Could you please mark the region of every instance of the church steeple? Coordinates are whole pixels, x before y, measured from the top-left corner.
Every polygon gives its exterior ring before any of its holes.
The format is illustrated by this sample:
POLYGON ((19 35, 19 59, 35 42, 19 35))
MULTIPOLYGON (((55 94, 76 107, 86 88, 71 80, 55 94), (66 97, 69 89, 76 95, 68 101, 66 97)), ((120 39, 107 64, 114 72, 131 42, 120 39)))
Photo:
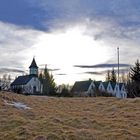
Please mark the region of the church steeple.
POLYGON ((30 71, 30 75, 33 75, 38 76, 38 67, 36 63, 35 58, 33 58, 31 65, 29 67, 30 71))

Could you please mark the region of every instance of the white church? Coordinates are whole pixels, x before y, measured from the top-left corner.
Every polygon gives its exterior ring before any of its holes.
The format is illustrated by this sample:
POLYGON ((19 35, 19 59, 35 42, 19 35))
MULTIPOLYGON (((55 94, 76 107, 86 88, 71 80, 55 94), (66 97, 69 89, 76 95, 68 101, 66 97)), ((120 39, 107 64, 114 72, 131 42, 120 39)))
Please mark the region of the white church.
POLYGON ((21 76, 20 76, 11 83, 11 87, 12 91, 23 94, 27 94, 32 95, 42 94, 43 86, 41 82, 38 77, 38 67, 36 63, 35 58, 33 58, 31 65, 29 67, 29 71, 30 71, 29 75, 21 76))

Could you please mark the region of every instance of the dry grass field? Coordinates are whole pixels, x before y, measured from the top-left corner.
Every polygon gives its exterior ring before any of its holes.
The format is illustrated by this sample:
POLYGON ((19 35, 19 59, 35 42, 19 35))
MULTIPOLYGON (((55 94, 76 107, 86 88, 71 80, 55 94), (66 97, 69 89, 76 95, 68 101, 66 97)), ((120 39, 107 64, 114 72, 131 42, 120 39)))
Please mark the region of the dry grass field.
POLYGON ((0 140, 140 140, 140 99, 125 99, 125 100, 113 98, 104 98, 100 97, 96 98, 59 98, 47 97, 27 96, 19 95, 12 93, 0 92, 0 140), (32 109, 17 108, 14 106, 6 104, 5 101, 9 103, 16 102, 22 102, 32 109))

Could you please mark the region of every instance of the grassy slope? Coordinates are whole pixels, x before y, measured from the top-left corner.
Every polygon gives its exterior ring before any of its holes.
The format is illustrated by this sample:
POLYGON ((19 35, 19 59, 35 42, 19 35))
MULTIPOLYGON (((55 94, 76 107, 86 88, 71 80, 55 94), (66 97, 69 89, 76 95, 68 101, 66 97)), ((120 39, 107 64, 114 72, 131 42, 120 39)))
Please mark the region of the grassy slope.
POLYGON ((12 93, 2 93, 1 91, 0 96, 0 140, 28 140, 34 139, 39 140, 39 136, 46 137, 47 140, 80 140, 113 140, 125 140, 129 139, 134 140, 140 140, 140 99, 130 99, 122 100, 114 98, 53 98, 47 97, 25 96, 19 95, 12 93), (33 109, 30 110, 25 110, 16 108, 11 106, 5 105, 3 99, 10 101, 20 101, 26 104, 33 109))

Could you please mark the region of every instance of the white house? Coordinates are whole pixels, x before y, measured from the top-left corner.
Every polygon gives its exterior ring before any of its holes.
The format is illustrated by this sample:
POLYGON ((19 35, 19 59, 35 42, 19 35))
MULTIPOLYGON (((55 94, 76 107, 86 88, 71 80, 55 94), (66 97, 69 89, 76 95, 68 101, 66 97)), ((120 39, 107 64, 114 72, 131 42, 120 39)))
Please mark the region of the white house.
POLYGON ((106 91, 106 87, 103 82, 100 82, 98 89, 100 91, 105 92, 106 91))
POLYGON ((95 81, 90 80, 86 81, 81 81, 75 82, 74 87, 73 85, 72 91, 75 95, 80 96, 90 96, 90 97, 94 96, 92 97, 96 96, 96 90, 103 92, 106 92, 112 94, 112 96, 119 98, 127 98, 127 94, 125 89, 125 85, 122 83, 116 84, 118 83, 109 82, 95 81))
POLYGON ((118 84, 113 82, 109 82, 112 88, 112 90, 110 87, 110 94, 111 92, 113 96, 116 97, 116 93, 119 93, 119 85, 118 84))
POLYGON ((114 86, 115 85, 111 84, 111 82, 100 82, 99 88, 98 89, 99 91, 109 93, 113 95, 114 96, 115 96, 114 93, 114 86))
POLYGON ((116 83, 114 89, 114 96, 118 98, 121 98, 120 93, 120 88, 118 83, 116 83))
POLYGON ((127 93, 125 87, 125 85, 126 84, 122 83, 117 84, 119 83, 107 82, 103 82, 103 84, 106 90, 106 92, 111 93, 114 97, 121 98, 127 98, 127 93))
POLYGON ((108 93, 112 93, 112 95, 116 95, 114 94, 114 90, 116 83, 113 83, 109 82, 107 87, 107 91, 108 93))
POLYGON ((30 70, 30 74, 25 76, 20 76, 11 83, 11 89, 15 92, 26 94, 41 94, 42 92, 43 86, 38 77, 38 67, 34 58, 33 58, 32 62, 29 68, 30 70))
POLYGON ((116 97, 121 98, 127 98, 127 91, 126 93, 125 85, 123 83, 119 83, 118 85, 119 89, 118 91, 120 92, 116 93, 116 97))

